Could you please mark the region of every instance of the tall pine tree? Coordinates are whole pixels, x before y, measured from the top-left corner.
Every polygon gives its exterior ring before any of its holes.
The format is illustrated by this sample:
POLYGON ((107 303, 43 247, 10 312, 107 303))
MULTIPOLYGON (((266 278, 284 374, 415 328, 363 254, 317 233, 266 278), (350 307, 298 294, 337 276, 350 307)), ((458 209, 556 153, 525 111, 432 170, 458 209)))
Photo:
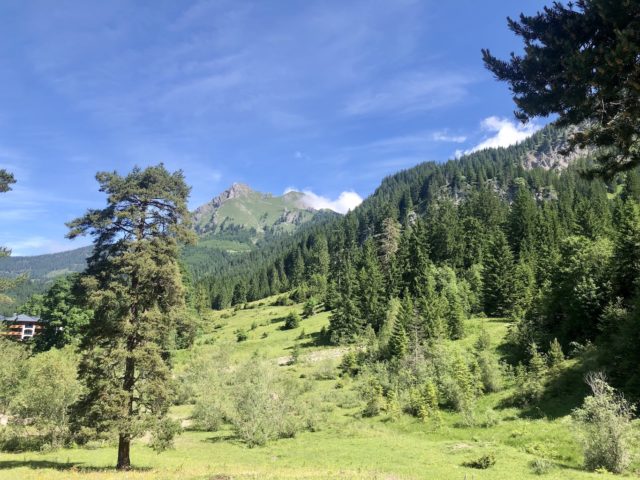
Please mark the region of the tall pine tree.
POLYGON ((177 317, 184 313, 184 291, 178 263, 179 242, 191 241, 187 200, 189 193, 182 172, 170 173, 162 165, 143 169, 136 168, 124 178, 116 173, 102 172, 96 175, 101 191, 107 195, 107 206, 100 210, 90 210, 83 216, 69 223, 69 238, 87 234, 94 236, 94 250, 83 278, 90 306, 94 312, 81 345, 82 356, 78 375, 86 388, 76 407, 76 420, 80 425, 102 432, 114 432, 118 437, 117 469, 131 469, 130 448, 131 440, 150 431, 156 448, 167 447, 177 427, 167 416, 173 393, 169 357, 169 350, 177 317))

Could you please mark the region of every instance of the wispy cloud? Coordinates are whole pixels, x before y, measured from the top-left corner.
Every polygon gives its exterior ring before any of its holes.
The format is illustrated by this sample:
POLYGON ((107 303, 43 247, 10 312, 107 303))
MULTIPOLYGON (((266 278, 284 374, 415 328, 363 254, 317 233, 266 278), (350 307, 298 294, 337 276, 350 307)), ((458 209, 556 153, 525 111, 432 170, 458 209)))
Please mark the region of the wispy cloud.
POLYGON ((506 147, 520 142, 528 138, 541 128, 543 127, 536 123, 532 122, 525 124, 517 123, 508 119, 492 116, 484 119, 481 123, 481 130, 492 134, 473 147, 463 151, 457 151, 458 156, 462 153, 467 154, 484 149, 491 148, 506 147))
MULTIPOLYGON (((304 195, 302 200, 305 205, 311 208, 318 209, 327 209, 344 214, 355 208, 362 203, 363 199, 359 194, 353 191, 342 191, 337 198, 332 200, 328 197, 319 195, 310 190, 301 190, 304 195)), ((285 190, 284 194, 294 191, 301 191, 291 187, 285 190)))
POLYGON ((453 135, 445 131, 437 131, 432 134, 432 139, 439 142, 458 143, 463 143, 467 140, 467 136, 463 135, 453 135))

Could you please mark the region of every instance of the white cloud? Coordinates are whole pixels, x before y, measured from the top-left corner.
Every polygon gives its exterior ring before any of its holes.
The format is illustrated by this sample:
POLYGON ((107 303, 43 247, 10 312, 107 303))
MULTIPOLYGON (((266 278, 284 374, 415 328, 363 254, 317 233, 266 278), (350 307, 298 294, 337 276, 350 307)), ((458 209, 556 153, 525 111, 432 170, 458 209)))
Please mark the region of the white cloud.
POLYGON ((467 137, 463 135, 452 135, 444 131, 437 131, 432 134, 431 138, 435 141, 455 143, 464 143, 467 139, 467 137))
POLYGON ((492 116, 484 119, 481 123, 481 129, 486 132, 491 132, 493 134, 475 146, 463 152, 459 150, 456 151, 456 156, 460 156, 460 154, 467 154, 484 149, 491 148, 506 147, 521 142, 529 137, 542 127, 532 122, 524 125, 507 119, 492 116))
MULTIPOLYGON (((353 191, 345 191, 341 192, 337 199, 333 200, 327 197, 319 195, 309 190, 301 190, 304 195, 302 202, 308 207, 316 209, 328 209, 343 214, 355 208, 362 203, 363 199, 359 194, 353 191)), ((300 191, 294 188, 287 188, 284 193, 288 193, 294 191, 300 191)))

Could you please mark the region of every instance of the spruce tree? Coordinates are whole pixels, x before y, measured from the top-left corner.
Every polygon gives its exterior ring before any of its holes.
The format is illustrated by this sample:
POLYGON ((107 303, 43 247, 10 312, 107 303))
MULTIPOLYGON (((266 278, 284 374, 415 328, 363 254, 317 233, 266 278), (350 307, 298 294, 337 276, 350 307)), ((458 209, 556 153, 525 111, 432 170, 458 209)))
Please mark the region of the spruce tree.
POLYGON ((510 211, 508 219, 508 233, 510 243, 516 256, 519 256, 520 252, 523 247, 529 246, 533 239, 535 232, 536 219, 537 215, 535 202, 523 178, 518 178, 516 181, 516 193, 510 211))
POLYGON ((298 248, 293 259, 293 263, 291 275, 291 285, 296 287, 302 284, 304 280, 305 276, 305 265, 304 258, 302 252, 300 248, 298 248))
POLYGON ((384 282, 379 265, 373 240, 370 237, 363 246, 361 266, 358 276, 358 289, 357 293, 360 312, 364 321, 373 327, 377 333, 380 329, 384 321, 385 313, 384 282))
POLYGON ((388 345, 389 356, 393 358, 402 358, 406 355, 408 346, 408 340, 405 327, 401 318, 400 317, 395 320, 393 325, 388 345))
POLYGON ((335 308, 330 317, 329 330, 332 343, 337 344, 344 344, 353 342, 358 335, 362 332, 364 325, 358 305, 356 296, 357 286, 356 276, 351 262, 348 255, 345 255, 339 272, 337 285, 338 293, 338 300, 335 308))
POLYGON ((483 276, 484 297, 485 305, 485 314, 493 316, 503 316, 508 314, 511 308, 512 286, 514 272, 513 255, 509 246, 503 233, 499 231, 495 235, 491 244, 484 267, 483 276))
POLYGON ((142 169, 136 167, 124 178, 115 172, 101 172, 96 175, 101 191, 107 195, 107 207, 99 210, 90 210, 83 216, 69 223, 69 238, 87 234, 94 236, 94 249, 82 278, 89 304, 94 313, 81 344, 82 357, 79 368, 79 377, 86 388, 76 406, 76 421, 82 426, 100 432, 114 432, 118 437, 117 469, 131 469, 130 448, 132 440, 148 431, 152 433, 153 445, 160 449, 168 446, 177 427, 167 416, 173 393, 169 356, 173 329, 177 318, 184 310, 184 291, 178 263, 179 243, 192 241, 187 203, 189 193, 182 172, 169 173, 162 165, 142 169))
POLYGON ((580 129, 570 137, 570 147, 594 147, 598 149, 597 164, 592 173, 610 176, 617 172, 630 169, 640 163, 640 128, 637 120, 640 116, 640 88, 637 82, 639 68, 638 59, 638 39, 640 4, 634 1, 619 2, 607 0, 578 0, 574 2, 557 2, 532 16, 521 15, 518 20, 508 19, 509 28, 524 42, 524 55, 513 55, 506 61, 496 58, 487 50, 482 51, 485 65, 498 79, 509 84, 517 107, 516 116, 523 121, 540 116, 559 115, 555 123, 562 126, 581 125, 580 129))
POLYGON ((640 285, 640 205, 633 200, 627 200, 624 204, 621 211, 618 225, 616 226, 617 234, 615 238, 613 260, 615 294, 628 301, 636 291, 640 285))

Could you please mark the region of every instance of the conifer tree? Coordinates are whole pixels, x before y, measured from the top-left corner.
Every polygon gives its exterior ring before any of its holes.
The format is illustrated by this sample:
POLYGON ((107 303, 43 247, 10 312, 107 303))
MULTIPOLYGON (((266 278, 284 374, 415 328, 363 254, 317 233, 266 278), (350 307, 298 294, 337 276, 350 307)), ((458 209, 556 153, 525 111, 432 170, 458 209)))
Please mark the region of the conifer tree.
POLYGON ((390 357, 395 358, 402 358, 406 355, 408 346, 408 340, 405 327, 401 318, 397 318, 393 325, 388 345, 388 349, 390 357))
POLYGON ((632 200, 627 200, 623 205, 617 227, 617 234, 615 240, 613 258, 615 293, 624 299, 629 300, 636 291, 640 285, 640 205, 632 200))
POLYGON ((558 114, 557 125, 582 125, 570 139, 570 147, 594 147, 598 148, 597 165, 591 172, 611 177, 616 172, 630 169, 640 163, 639 130, 638 126, 640 89, 638 85, 638 19, 640 15, 640 5, 634 1, 620 3, 607 0, 578 0, 574 2, 557 2, 532 16, 521 15, 518 20, 508 19, 509 28, 524 42, 524 55, 513 55, 506 61, 495 58, 487 49, 482 52, 485 65, 498 79, 510 85, 517 108, 516 116, 523 121, 539 116, 558 114))
POLYGON ((69 223, 69 238, 87 234, 94 236, 94 250, 83 278, 89 305, 95 311, 81 344, 82 357, 79 368, 79 377, 86 387, 76 407, 76 420, 82 426, 100 432, 115 432, 118 437, 118 469, 131 469, 130 448, 132 440, 148 431, 152 433, 152 445, 160 449, 168 446, 177 427, 167 416, 172 397, 171 375, 168 351, 176 319, 184 311, 184 291, 178 263, 179 243, 192 241, 187 203, 189 193, 182 172, 169 173, 162 165, 143 169, 135 168, 125 177, 113 172, 101 172, 96 175, 101 191, 107 195, 107 206, 100 210, 90 210, 83 216, 69 223))
POLYGON ((330 317, 329 329, 331 341, 335 344, 344 344, 353 342, 358 335, 362 332, 364 325, 356 299, 357 282, 355 273, 351 261, 346 254, 339 272, 337 285, 338 293, 338 301, 336 306, 330 317))
POLYGON ((513 255, 506 240, 505 235, 501 232, 497 232, 492 240, 483 271, 485 311, 488 315, 503 316, 509 313, 511 305, 513 276, 514 272, 513 255))
POLYGON ((298 248, 293 259, 293 264, 291 274, 291 285, 296 287, 300 285, 304 281, 305 275, 305 267, 304 258, 302 252, 300 248, 298 248))
POLYGON ((247 300, 247 288, 245 284, 241 281, 234 286, 232 297, 231 301, 232 305, 244 304, 247 300))
POLYGON ((312 246, 310 250, 310 259, 307 267, 310 278, 313 275, 319 275, 325 277, 329 274, 330 259, 329 250, 326 235, 320 234, 314 237, 312 246))
POLYGON ((549 363, 549 367, 553 370, 557 370, 562 363, 564 362, 565 358, 562 348, 556 337, 550 343, 548 355, 549 363))
POLYGON ((518 178, 516 181, 516 193, 511 208, 508 219, 508 232, 510 243, 516 256, 518 256, 522 248, 530 245, 533 240, 537 214, 535 202, 523 178, 518 178))
POLYGON ((382 221, 382 232, 379 236, 379 247, 382 266, 388 271, 391 267, 393 261, 398 250, 401 232, 401 226, 395 219, 387 217, 382 221))
POLYGON ((376 332, 380 330, 384 321, 385 312, 384 281, 379 266, 374 243, 372 238, 369 238, 363 246, 361 266, 358 276, 358 297, 359 309, 363 319, 367 324, 371 325, 376 332))
POLYGON ((442 285, 440 294, 443 300, 446 304, 444 316, 446 320, 449 337, 453 339, 461 339, 464 335, 464 322, 466 318, 466 313, 462 304, 461 295, 454 270, 449 267, 441 267, 438 272, 439 281, 442 285))

